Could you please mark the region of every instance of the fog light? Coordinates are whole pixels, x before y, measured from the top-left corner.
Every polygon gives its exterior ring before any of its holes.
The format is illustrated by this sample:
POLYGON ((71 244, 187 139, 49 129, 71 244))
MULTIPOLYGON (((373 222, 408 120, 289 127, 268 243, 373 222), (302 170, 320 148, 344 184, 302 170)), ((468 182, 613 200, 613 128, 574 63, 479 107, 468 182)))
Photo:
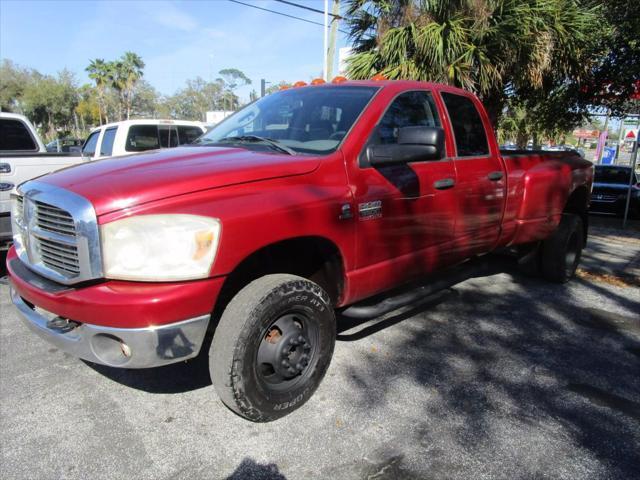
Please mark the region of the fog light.
POLYGON ((110 366, 121 366, 127 363, 130 359, 132 355, 131 349, 122 339, 110 334, 101 333, 94 335, 91 339, 91 345, 93 352, 98 359, 103 363, 110 366))

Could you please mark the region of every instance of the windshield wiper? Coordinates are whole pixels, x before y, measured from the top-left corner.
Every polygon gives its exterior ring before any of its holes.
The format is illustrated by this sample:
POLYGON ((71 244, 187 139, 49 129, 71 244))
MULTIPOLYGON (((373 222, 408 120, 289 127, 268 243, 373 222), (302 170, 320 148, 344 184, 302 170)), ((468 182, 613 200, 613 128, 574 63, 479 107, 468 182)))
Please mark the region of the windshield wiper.
POLYGON ((262 137, 254 135, 244 135, 238 136, 226 137, 219 140, 215 143, 264 143, 279 151, 286 153, 290 155, 296 155, 297 152, 278 141, 270 138, 262 137))

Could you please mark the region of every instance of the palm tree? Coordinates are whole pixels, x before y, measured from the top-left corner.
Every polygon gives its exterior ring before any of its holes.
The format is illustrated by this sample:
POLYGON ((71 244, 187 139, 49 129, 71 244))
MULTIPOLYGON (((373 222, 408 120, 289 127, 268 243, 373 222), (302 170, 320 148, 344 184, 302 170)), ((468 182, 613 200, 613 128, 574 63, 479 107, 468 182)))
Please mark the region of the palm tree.
POLYGON ((131 118, 130 117, 134 94, 135 87, 138 81, 143 75, 143 70, 145 65, 141 57, 135 53, 128 51, 123 55, 118 63, 118 67, 119 79, 125 107, 127 119, 131 118))
POLYGON ((91 60, 89 66, 85 69, 89 74, 88 76, 95 82, 98 95, 99 119, 100 124, 102 124, 102 118, 105 117, 105 123, 109 123, 105 101, 105 90, 111 82, 110 75, 110 62, 106 62, 102 59, 96 58, 98 59, 91 60))
POLYGON ((374 74, 379 73, 390 79, 409 79, 443 82, 471 90, 481 96, 492 120, 496 124, 508 97, 516 92, 549 88, 554 79, 566 76, 580 76, 588 67, 580 62, 580 52, 596 29, 596 8, 586 9, 576 0, 348 0, 346 16, 355 53, 348 62, 348 76, 357 79, 369 78, 374 74))

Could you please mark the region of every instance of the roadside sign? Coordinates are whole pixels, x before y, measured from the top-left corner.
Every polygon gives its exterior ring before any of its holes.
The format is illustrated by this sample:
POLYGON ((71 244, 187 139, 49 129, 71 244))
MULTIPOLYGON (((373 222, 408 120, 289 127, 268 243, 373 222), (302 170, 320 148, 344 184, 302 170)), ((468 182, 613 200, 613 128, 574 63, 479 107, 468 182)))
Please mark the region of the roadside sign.
POLYGON ((609 131, 606 130, 602 131, 599 137, 597 146, 595 154, 595 157, 599 162, 601 158, 602 149, 604 148, 606 141, 608 133, 608 132, 609 131))
POLYGON ((604 147, 603 153, 601 161, 601 164, 606 165, 612 165, 614 162, 616 151, 616 147, 604 147))

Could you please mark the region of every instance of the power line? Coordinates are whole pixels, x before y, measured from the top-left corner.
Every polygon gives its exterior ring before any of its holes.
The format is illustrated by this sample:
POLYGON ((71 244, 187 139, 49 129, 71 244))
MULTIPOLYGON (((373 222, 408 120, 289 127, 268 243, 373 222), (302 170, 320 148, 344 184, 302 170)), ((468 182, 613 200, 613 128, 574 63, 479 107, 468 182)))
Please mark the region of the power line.
MULTIPOLYGON (((227 0, 230 2, 257 9, 290 18, 309 23, 317 25, 324 27, 324 23, 317 22, 299 17, 272 10, 247 3, 237 0, 227 0)), ((340 32, 348 35, 350 33, 339 29, 340 32)))
MULTIPOLYGON (((324 15, 324 11, 307 6, 299 4, 286 0, 274 0, 278 2, 307 10, 314 12, 319 13, 324 15)), ((338 20, 342 19, 344 17, 330 13, 328 13, 328 15, 333 17, 338 20)))

